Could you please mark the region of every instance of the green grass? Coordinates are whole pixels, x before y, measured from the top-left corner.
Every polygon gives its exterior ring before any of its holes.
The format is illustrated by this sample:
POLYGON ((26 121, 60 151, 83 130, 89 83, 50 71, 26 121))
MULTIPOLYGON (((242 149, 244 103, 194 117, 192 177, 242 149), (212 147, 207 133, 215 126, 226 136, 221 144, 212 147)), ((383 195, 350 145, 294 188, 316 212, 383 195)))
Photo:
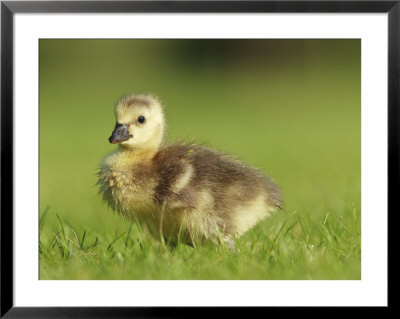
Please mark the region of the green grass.
POLYGON ((100 234, 86 229, 80 232, 57 216, 59 226, 53 236, 40 241, 40 269, 41 279, 215 279, 360 279, 360 253, 359 215, 354 208, 348 219, 334 218, 328 213, 321 219, 312 220, 309 215, 301 215, 294 213, 284 217, 272 217, 270 221, 256 228, 237 241, 234 251, 230 251, 227 247, 214 245, 200 246, 195 249, 180 243, 176 248, 170 248, 155 242, 133 224, 128 224, 122 233, 117 231, 111 234, 100 234))
POLYGON ((302 41, 268 41, 254 49, 251 43, 236 42, 225 51, 223 46, 212 47, 211 54, 201 42, 193 52, 177 41, 134 41, 122 40, 108 41, 40 40, 40 193, 39 243, 40 279, 361 279, 361 123, 360 42, 356 40, 302 41), (236 241, 236 249, 232 252, 223 246, 210 245, 193 248, 180 244, 174 249, 165 247, 141 230, 134 222, 124 219, 110 211, 97 195, 96 173, 104 156, 115 148, 106 141, 114 125, 112 106, 119 96, 130 91, 151 91, 158 94, 166 104, 169 139, 178 138, 196 141, 232 154, 246 162, 263 170, 274 178, 281 188, 285 202, 285 210, 266 219, 236 241))

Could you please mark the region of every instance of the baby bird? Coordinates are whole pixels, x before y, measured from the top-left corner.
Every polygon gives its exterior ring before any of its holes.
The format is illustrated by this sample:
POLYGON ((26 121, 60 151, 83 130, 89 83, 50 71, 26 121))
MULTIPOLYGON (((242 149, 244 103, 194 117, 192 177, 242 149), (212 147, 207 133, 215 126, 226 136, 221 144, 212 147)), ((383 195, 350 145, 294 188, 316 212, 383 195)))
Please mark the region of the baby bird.
POLYGON ((120 145, 116 150, 105 157, 99 175, 100 193, 105 201, 116 211, 122 215, 131 219, 137 219, 141 225, 163 243, 167 241, 172 244, 182 242, 192 246, 209 241, 220 243, 224 241, 232 249, 234 238, 240 236, 276 209, 281 207, 280 193, 276 185, 263 173, 240 162, 224 154, 194 144, 176 143, 165 144, 163 140, 166 123, 162 104, 156 96, 148 94, 133 94, 121 98, 115 108, 116 125, 108 142, 120 145))

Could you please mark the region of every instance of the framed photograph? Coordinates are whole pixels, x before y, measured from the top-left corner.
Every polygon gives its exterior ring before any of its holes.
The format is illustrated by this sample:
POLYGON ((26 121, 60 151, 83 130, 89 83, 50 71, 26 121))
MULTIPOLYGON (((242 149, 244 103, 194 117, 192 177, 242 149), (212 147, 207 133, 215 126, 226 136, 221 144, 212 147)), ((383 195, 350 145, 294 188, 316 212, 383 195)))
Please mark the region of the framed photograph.
POLYGON ((218 315, 231 306, 244 314, 253 309, 268 311, 267 307, 389 306, 388 285, 388 217, 399 210, 397 195, 399 183, 399 96, 400 1, 1 1, 1 317, 182 317, 214 311, 218 315))

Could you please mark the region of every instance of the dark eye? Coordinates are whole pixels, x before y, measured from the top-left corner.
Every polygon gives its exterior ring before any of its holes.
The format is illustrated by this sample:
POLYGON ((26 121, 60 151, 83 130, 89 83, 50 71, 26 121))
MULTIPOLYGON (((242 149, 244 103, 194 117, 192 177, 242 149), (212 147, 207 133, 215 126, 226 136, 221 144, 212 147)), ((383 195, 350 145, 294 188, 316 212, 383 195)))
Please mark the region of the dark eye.
POLYGON ((144 123, 145 121, 145 117, 143 116, 139 116, 137 121, 140 123, 144 123))

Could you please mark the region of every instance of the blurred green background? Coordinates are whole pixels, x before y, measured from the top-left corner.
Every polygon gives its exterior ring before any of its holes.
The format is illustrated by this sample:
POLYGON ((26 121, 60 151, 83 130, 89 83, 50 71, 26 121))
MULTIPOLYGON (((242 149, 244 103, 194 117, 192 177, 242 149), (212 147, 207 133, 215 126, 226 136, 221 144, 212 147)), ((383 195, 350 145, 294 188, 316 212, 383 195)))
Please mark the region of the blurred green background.
MULTIPOLYGON (((40 279, 231 279, 360 279, 361 85, 361 40, 88 40, 40 39, 40 212, 42 216, 40 234, 40 279), (125 220, 111 212, 97 195, 96 175, 103 157, 116 147, 107 142, 114 125, 113 106, 120 96, 132 92, 152 92, 159 96, 166 106, 169 139, 175 138, 198 142, 231 154, 269 174, 280 185, 285 203, 285 212, 264 221, 241 240, 242 255, 251 241, 265 242, 264 252, 270 257, 272 249, 268 244, 268 238, 283 228, 286 236, 274 258, 274 270, 261 268, 255 272, 232 270, 226 277, 221 270, 208 269, 207 274, 183 267, 182 262, 194 254, 191 248, 181 248, 167 261, 168 271, 154 261, 158 251, 154 250, 152 257, 138 260, 133 248, 129 258, 121 245, 117 262, 98 246, 94 251, 80 247, 84 255, 72 250, 67 257, 59 258, 61 224, 73 226, 72 239, 90 235, 93 241, 110 243, 121 234, 128 232, 134 242, 146 239, 125 220), (332 259, 309 260, 285 273, 285 262, 300 256, 296 246, 299 239, 311 251, 312 242, 332 250, 332 259), (150 269, 153 265, 159 272, 148 270, 133 274, 131 264, 150 269), (329 217, 334 223, 329 232, 324 230, 329 217), (280 255, 283 269, 275 268, 280 255), (103 258, 90 259, 88 251, 103 258)), ((199 263, 213 255, 209 250, 199 250, 199 263)), ((257 268, 257 259, 242 256, 237 263, 250 258, 257 268)), ((147 245, 158 245, 149 241, 147 245)))

